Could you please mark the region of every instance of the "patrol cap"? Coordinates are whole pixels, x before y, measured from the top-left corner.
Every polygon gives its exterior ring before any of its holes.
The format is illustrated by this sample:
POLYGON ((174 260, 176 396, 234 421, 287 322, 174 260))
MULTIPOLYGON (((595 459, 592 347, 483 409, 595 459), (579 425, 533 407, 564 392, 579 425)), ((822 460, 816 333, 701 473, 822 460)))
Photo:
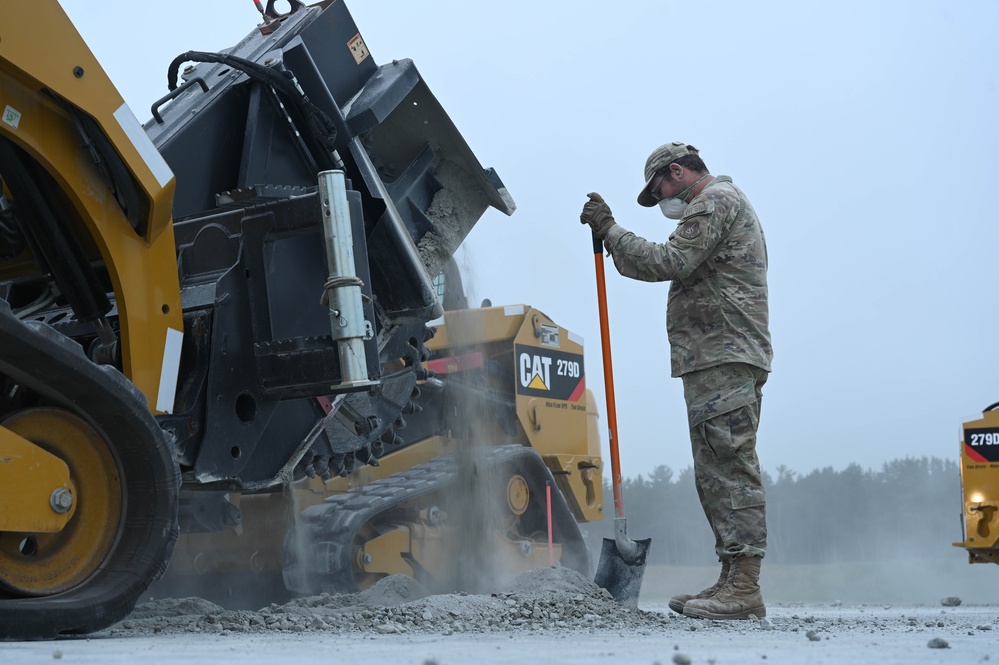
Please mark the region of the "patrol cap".
POLYGON ((689 155, 697 155, 698 151, 695 147, 679 141, 674 141, 658 147, 651 153, 646 162, 644 170, 645 183, 638 197, 638 203, 645 207, 651 207, 657 204, 649 189, 651 182, 655 175, 671 163, 682 157, 689 155))

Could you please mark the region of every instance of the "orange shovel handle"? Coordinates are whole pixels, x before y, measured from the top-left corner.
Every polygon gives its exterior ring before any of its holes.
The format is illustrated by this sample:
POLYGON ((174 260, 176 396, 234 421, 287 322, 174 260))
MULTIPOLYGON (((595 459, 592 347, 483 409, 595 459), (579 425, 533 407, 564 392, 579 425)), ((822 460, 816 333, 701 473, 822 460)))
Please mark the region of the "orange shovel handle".
POLYGON ((602 241, 594 234, 593 239, 600 327, 608 429, 611 458, 613 494, 616 518, 624 518, 624 510, 621 486, 622 480, 620 466, 612 361, 605 278, 602 241))

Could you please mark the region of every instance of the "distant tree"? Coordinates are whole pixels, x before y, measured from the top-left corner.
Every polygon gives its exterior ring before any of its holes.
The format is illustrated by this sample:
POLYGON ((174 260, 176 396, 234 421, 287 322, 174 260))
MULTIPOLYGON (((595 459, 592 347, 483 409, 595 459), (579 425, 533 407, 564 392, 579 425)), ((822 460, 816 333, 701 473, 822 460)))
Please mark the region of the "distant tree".
MULTIPOLYGON (((784 563, 823 563, 880 560, 917 557, 949 547, 949 532, 956 541, 960 534, 960 481, 958 465, 954 461, 923 457, 898 459, 885 463, 879 471, 865 470, 855 462, 839 472, 828 466, 803 475, 779 465, 776 478, 764 473, 768 510, 768 560, 784 563)), ((622 486, 628 520, 629 537, 653 539, 649 562, 679 565, 707 564, 715 559, 713 539, 698 499, 691 466, 676 474, 667 466, 658 466, 647 476, 625 479, 622 486)), ((605 482, 605 520, 583 529, 592 551, 599 552, 601 538, 613 538, 613 497, 608 478, 605 482)))

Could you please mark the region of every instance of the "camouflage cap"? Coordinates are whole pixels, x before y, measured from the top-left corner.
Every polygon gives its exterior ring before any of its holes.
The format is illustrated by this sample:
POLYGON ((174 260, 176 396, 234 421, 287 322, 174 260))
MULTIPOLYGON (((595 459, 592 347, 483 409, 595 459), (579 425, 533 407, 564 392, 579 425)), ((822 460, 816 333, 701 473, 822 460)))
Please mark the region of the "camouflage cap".
POLYGON ((676 140, 656 148, 647 159, 644 170, 645 183, 638 197, 638 203, 645 207, 652 207, 658 203, 648 190, 654 176, 671 163, 684 156, 698 154, 698 150, 692 146, 676 140))

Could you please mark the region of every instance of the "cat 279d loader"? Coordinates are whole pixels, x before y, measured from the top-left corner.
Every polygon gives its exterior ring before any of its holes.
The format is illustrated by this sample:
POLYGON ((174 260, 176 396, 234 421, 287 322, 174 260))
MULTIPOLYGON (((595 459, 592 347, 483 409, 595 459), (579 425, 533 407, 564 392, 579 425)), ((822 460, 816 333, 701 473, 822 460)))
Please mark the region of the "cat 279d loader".
POLYGON ((999 401, 984 409, 981 419, 965 422, 962 429, 963 439, 961 443, 961 476, 963 507, 963 518, 962 522, 964 541, 952 544, 967 549, 969 563, 999 563, 999 401))
MULTIPOLYGON (((443 307, 432 282, 488 206, 510 215, 515 207, 497 173, 482 167, 409 59, 377 66, 343 1, 328 0, 308 6, 294 0, 285 16, 261 7, 263 20, 241 43, 223 52, 184 52, 167 67, 169 90, 140 125, 55 0, 5 2, 0 39, 0 639, 28 639, 99 630, 128 615, 138 598, 165 570, 181 532, 201 533, 239 527, 241 497, 282 490, 301 478, 346 480, 428 436, 406 430, 430 392, 448 392, 449 375, 435 376, 428 344, 443 307)), ((299 543, 281 564, 288 585, 306 592, 341 589, 349 564, 354 584, 396 563, 364 570, 366 556, 381 556, 399 542, 400 529, 435 528, 447 515, 419 508, 416 492, 439 490, 449 474, 429 474, 422 486, 406 474, 312 509, 308 525, 288 535, 299 543), (350 540, 332 541, 331 529, 350 529, 350 540)), ((509 475, 515 522, 538 524, 547 485, 556 488, 553 514, 560 558, 581 569, 586 555, 556 475, 577 471, 599 486, 598 457, 543 457, 523 440, 517 455, 502 445, 471 468, 509 475)), ((535 383, 529 409, 536 424, 566 407, 535 383)), ((544 373, 567 350, 541 345, 527 362, 544 373)), ((536 530, 504 526, 530 546, 536 530)))

